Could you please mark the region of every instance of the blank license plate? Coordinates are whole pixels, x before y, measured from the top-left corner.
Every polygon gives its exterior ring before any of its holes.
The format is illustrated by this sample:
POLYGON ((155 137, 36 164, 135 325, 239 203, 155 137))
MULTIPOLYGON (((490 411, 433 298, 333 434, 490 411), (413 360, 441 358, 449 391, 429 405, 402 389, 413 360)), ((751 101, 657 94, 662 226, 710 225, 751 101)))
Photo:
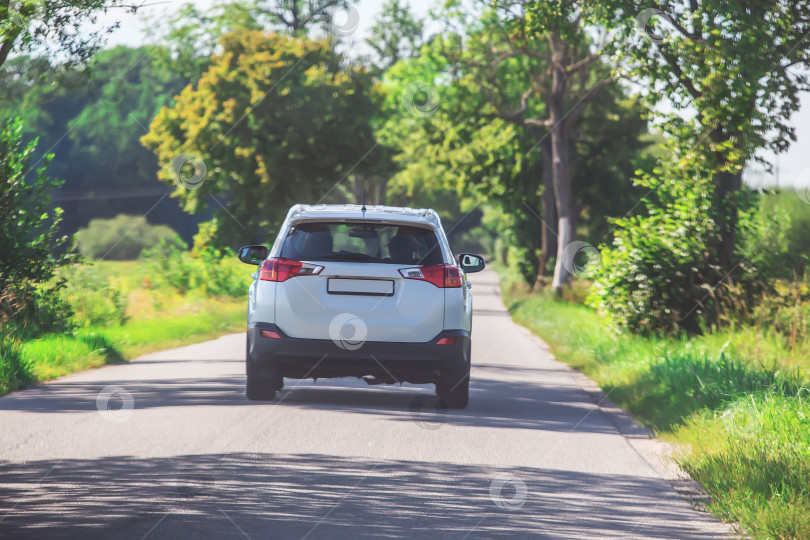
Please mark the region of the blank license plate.
POLYGON ((334 294, 364 295, 379 296, 392 296, 394 293, 394 280, 360 279, 330 278, 327 282, 327 293, 334 294))

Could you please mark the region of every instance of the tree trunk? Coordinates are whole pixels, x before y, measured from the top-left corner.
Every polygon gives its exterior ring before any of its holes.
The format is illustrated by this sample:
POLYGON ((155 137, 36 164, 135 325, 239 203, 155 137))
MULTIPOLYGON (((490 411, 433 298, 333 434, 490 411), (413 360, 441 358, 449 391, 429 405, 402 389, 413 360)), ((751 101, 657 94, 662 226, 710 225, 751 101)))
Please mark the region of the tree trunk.
POLYGON ((566 75, 564 71, 566 48, 565 42, 553 33, 549 38, 553 49, 552 56, 553 75, 549 106, 551 124, 552 162, 554 190, 556 199, 558 220, 557 255, 551 290, 560 295, 563 286, 570 274, 566 266, 563 255, 568 244, 574 241, 574 225, 572 213, 572 196, 570 179, 568 130, 566 125, 564 100, 566 89, 566 75))
POLYGON ((719 213, 718 224, 720 228, 721 239, 718 254, 722 265, 729 270, 732 266, 736 240, 736 232, 738 220, 738 211, 736 197, 738 192, 742 185, 741 172, 733 173, 721 172, 714 175, 715 189, 715 197, 719 213))
POLYGON ((544 222, 542 226, 541 243, 542 250, 538 278, 549 275, 548 264, 552 257, 557 256, 557 233, 556 226, 557 220, 556 201, 553 178, 552 145, 551 139, 547 138, 541 145, 543 157, 543 180, 542 217, 544 222))

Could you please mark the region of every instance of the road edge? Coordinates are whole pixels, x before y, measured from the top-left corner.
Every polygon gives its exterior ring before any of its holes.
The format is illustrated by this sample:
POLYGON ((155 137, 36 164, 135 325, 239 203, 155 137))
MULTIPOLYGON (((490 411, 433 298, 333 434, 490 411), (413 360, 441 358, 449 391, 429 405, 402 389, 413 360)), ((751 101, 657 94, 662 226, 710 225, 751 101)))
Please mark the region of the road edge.
POLYGON ((575 383, 586 393, 597 408, 601 411, 639 456, 685 500, 697 511, 707 515, 716 521, 718 527, 732 538, 746 538, 737 524, 724 522, 709 512, 705 507, 712 499, 705 489, 676 463, 674 457, 679 449, 678 445, 656 438, 653 431, 641 425, 631 414, 614 403, 596 382, 556 357, 547 343, 525 326, 515 323, 531 341, 565 369, 575 383))

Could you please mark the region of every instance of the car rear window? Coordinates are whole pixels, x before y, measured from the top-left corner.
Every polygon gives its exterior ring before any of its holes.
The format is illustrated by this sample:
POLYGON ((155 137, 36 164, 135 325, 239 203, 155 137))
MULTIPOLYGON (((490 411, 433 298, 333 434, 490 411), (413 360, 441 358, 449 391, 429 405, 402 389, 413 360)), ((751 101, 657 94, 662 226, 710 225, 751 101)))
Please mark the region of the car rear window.
POLYGON ((436 233, 426 228, 392 224, 309 222, 297 225, 291 228, 282 245, 280 256, 297 260, 318 261, 343 261, 413 265, 424 265, 439 264, 444 262, 436 233))

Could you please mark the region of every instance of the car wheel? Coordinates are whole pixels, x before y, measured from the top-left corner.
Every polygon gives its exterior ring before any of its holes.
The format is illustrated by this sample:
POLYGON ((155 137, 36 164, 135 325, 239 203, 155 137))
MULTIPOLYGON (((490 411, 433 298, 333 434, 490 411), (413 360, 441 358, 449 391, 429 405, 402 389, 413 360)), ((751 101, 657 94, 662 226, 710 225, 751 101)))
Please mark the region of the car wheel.
POLYGON ((275 399, 276 391, 283 388, 283 377, 276 375, 259 374, 255 373, 255 368, 251 369, 252 363, 248 353, 249 347, 246 347, 246 396, 248 400, 257 401, 270 401, 275 399))
POLYGON ((469 397, 470 367, 471 365, 471 342, 467 345, 465 362, 467 366, 466 372, 462 374, 457 378, 454 378, 452 383, 436 383, 436 393, 440 401, 445 407, 450 408, 462 409, 468 407, 469 397))
POLYGON ((451 383, 436 383, 436 393, 441 403, 447 408, 462 409, 468 407, 469 395, 469 371, 464 375, 462 380, 451 383))
POLYGON ((274 381, 275 377, 264 377, 252 375, 247 375, 246 386, 246 396, 248 400, 257 401, 270 401, 275 399, 277 381, 274 381))

